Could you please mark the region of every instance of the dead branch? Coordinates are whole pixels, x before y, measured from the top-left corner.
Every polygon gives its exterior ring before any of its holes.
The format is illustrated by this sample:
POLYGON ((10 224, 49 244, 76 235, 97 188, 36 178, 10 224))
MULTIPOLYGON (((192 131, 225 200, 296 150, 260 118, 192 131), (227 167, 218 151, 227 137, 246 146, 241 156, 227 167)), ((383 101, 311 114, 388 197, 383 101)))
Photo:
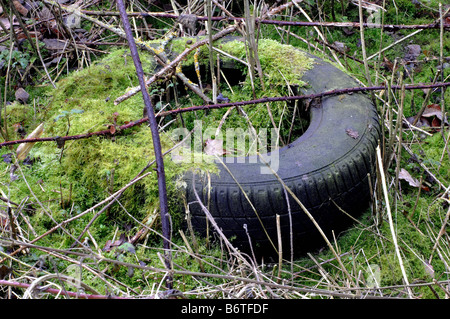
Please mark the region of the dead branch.
MULTIPOLYGON (((161 112, 155 115, 156 118, 194 111, 212 109, 217 109, 229 107, 251 105, 262 103, 286 101, 305 100, 309 100, 335 95, 369 91, 378 91, 385 90, 388 88, 382 84, 378 86, 366 87, 357 87, 334 90, 319 93, 293 96, 275 97, 267 97, 253 100, 204 105, 181 108, 161 112)), ((95 136, 106 136, 117 135, 122 131, 142 124, 148 121, 147 117, 117 127, 116 131, 113 135, 109 129, 105 130, 70 136, 64 136, 24 139, 4 142, 0 144, 0 148, 11 145, 34 142, 47 142, 52 141, 60 143, 70 140, 75 140, 87 138, 95 136)), ((450 86, 450 82, 414 85, 406 85, 404 90, 427 89, 431 89, 450 86)), ((402 88, 398 85, 394 85, 390 87, 395 90, 402 88)))

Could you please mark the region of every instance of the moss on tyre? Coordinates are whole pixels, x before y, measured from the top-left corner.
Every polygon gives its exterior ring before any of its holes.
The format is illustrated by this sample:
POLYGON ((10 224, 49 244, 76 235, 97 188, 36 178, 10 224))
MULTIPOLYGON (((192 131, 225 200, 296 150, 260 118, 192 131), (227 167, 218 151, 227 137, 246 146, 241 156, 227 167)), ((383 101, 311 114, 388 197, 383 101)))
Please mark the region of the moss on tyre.
MULTIPOLYGON (((310 212, 326 234, 339 233, 351 224, 351 219, 342 210, 353 216, 358 216, 366 208, 370 198, 369 173, 373 176, 375 165, 375 149, 381 134, 376 109, 367 96, 362 93, 324 97, 318 105, 310 108, 310 126, 303 135, 292 143, 278 150, 278 165, 276 173, 310 212)), ((208 227, 207 219, 200 205, 195 201, 194 186, 203 203, 209 203, 208 208, 216 223, 227 237, 232 239, 232 243, 243 250, 249 251, 250 244, 256 253, 267 255, 276 253, 277 241, 276 215, 280 216, 284 253, 289 257, 292 239, 294 252, 299 253, 322 246, 324 242, 316 228, 299 205, 285 190, 274 174, 267 174, 267 166, 259 157, 236 158, 231 164, 229 158, 223 158, 216 163, 219 172, 207 178, 191 172, 185 175, 187 200, 190 205, 191 220, 195 229, 204 235, 208 227)), ((309 84, 303 93, 318 93, 330 90, 357 86, 356 82, 349 76, 331 64, 317 57, 311 56, 314 60, 314 67, 303 74, 302 80, 309 84)))

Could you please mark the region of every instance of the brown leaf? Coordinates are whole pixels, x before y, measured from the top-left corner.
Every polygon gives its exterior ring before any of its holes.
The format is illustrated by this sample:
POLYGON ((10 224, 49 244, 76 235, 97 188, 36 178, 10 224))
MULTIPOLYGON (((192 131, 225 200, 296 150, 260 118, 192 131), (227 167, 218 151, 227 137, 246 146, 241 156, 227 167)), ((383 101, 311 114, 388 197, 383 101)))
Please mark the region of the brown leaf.
POLYGON ((429 104, 425 109, 422 115, 422 116, 427 117, 437 116, 441 119, 442 118, 442 114, 441 107, 437 104, 429 104))
POLYGON ((431 127, 435 128, 439 128, 441 126, 441 122, 438 118, 434 117, 431 124, 431 127))
MULTIPOLYGON (((30 37, 31 38, 38 38, 40 41, 42 38, 42 33, 38 31, 34 32, 35 31, 29 31, 28 34, 30 37)), ((27 39, 27 35, 25 33, 21 32, 17 35, 18 40, 23 39, 27 39)))
POLYGON ((392 63, 388 58, 384 57, 383 57, 382 67, 386 69, 386 70, 393 71, 394 71, 394 63, 392 63))
POLYGON ((3 213, 1 210, 0 213, 0 227, 4 229, 6 229, 8 226, 9 225, 8 218, 6 215, 6 213, 3 213))
POLYGON ((352 129, 346 129, 346 131, 347 135, 353 138, 354 139, 358 139, 359 137, 359 133, 356 131, 352 129))
POLYGON ((399 179, 400 179, 404 180, 408 182, 410 186, 417 187, 421 186, 420 185, 420 182, 416 179, 412 177, 408 171, 403 168, 402 168, 399 173, 399 179))
POLYGON ((109 252, 111 250, 116 247, 118 247, 124 243, 125 241, 125 236, 122 234, 119 239, 114 242, 113 242, 110 240, 108 240, 105 244, 104 248, 101 250, 109 252))
MULTIPOLYGON (((436 126, 440 126, 440 121, 442 121, 443 117, 442 113, 441 106, 437 104, 431 104, 427 106, 422 115, 424 117, 431 117, 435 116, 439 121, 439 124, 436 126)), ((444 121, 446 125, 447 124, 448 124, 446 117, 444 121)))
POLYGON ((115 125, 109 125, 109 130, 112 135, 114 135, 116 131, 116 129, 115 125))
POLYGON ((12 268, 8 267, 5 265, 1 265, 0 268, 0 278, 1 280, 5 278, 7 276, 12 272, 12 268))
POLYGON ((16 9, 21 15, 26 16, 28 13, 28 9, 27 9, 17 0, 13 0, 13 4, 16 9))
MULTIPOLYGON (((420 128, 421 127, 430 127, 431 125, 427 118, 423 117, 420 117, 415 126, 420 128)), ((411 125, 414 121, 415 119, 415 116, 412 116, 407 118, 407 120, 411 125)))

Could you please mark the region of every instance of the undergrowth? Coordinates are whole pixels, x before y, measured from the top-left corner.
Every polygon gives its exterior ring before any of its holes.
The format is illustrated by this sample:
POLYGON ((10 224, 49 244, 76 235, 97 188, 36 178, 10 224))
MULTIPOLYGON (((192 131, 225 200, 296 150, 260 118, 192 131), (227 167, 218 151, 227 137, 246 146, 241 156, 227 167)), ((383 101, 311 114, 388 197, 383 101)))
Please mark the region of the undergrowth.
MULTIPOLYGON (((174 275, 174 288, 191 298, 238 298, 361 297, 408 297, 410 291, 414 298, 449 298, 449 282, 448 191, 450 166, 447 124, 441 134, 439 126, 410 129, 406 120, 417 114, 424 102, 426 90, 395 91, 390 98, 387 92, 376 92, 376 98, 385 133, 385 159, 389 196, 385 199, 379 179, 371 206, 351 228, 332 240, 346 270, 342 269, 329 249, 322 249, 291 261, 285 260, 281 268, 273 261, 263 260, 249 267, 246 259, 235 258, 219 238, 200 238, 186 226, 187 207, 178 176, 192 167, 178 164, 165 157, 172 228, 173 265, 180 272, 174 275), (403 167, 420 186, 411 184, 404 178, 395 183, 397 171, 403 167), (410 282, 406 285, 392 236, 397 239, 404 269, 410 282), (387 217, 387 199, 392 212, 395 234, 391 230, 387 217), (395 128, 403 100, 402 133, 395 128), (404 141, 399 154, 397 140, 400 133, 404 141)), ((117 296, 164 296, 164 282, 167 278, 162 259, 162 241, 159 234, 157 175, 150 166, 150 175, 127 188, 115 204, 103 211, 99 207, 86 214, 89 209, 129 183, 154 157, 150 129, 143 125, 116 134, 71 141, 38 143, 34 145, 27 160, 21 163, 16 160, 13 147, 0 149, 3 161, 0 165, 1 198, 12 207, 20 233, 13 239, 29 244, 27 251, 8 257, 19 245, 0 242, 0 258, 10 271, 7 276, 13 281, 31 282, 52 273, 78 278, 97 294, 117 296), (127 242, 142 230, 136 245, 127 242), (70 247, 81 255, 64 254, 70 247), (30 241, 55 229, 35 242, 30 241), (81 244, 73 244, 80 235, 81 244)), ((129 50, 104 48, 109 52, 88 67, 71 72, 58 81, 55 90, 43 79, 44 85, 29 89, 31 101, 24 105, 16 101, 2 106, 2 138, 19 139, 45 121, 45 136, 74 135, 114 128, 143 117, 143 102, 139 94, 115 106, 113 100, 138 83, 129 50)), ((249 77, 232 86, 221 80, 220 93, 232 101, 293 94, 290 88, 305 86, 298 75, 312 65, 294 48, 298 47, 327 59, 366 85, 359 28, 314 28, 260 25, 259 56, 265 76, 262 84, 256 79, 254 93, 249 77), (332 45, 344 47, 343 51, 331 50, 319 40, 318 30, 332 45)), ((413 84, 432 82, 438 69, 444 66, 440 80, 448 81, 450 41, 447 32, 440 44, 438 29, 424 30, 404 41, 410 30, 381 31, 377 28, 366 28, 364 33, 372 83, 413 84), (403 63, 408 45, 420 45, 420 52, 411 63, 403 63), (447 66, 440 65, 441 47, 447 66), (389 49, 378 55, 379 50, 391 45, 389 49)), ((427 1, 425 5, 405 0, 386 1, 385 24, 416 24, 429 23, 439 18, 438 1, 427 1)), ((314 21, 359 21, 358 7, 343 1, 306 1, 301 5, 314 21)), ((285 103, 273 103, 270 117, 265 104, 243 108, 254 127, 269 127, 278 122, 281 136, 290 135, 292 113, 285 103)), ((217 126, 227 109, 186 113, 160 132, 164 152, 178 143, 170 133, 170 128, 184 125, 191 131, 194 121, 202 119, 204 127, 217 126)), ((155 104, 157 110, 203 104, 202 100, 193 94, 175 99, 172 92, 181 88, 174 80, 170 86, 160 83, 149 88, 159 103, 155 104)), ((246 47, 242 41, 217 42, 218 48, 246 62, 246 47)), ((232 110, 224 122, 223 128, 247 127, 248 122, 239 110, 232 110)), ((173 20, 149 18, 159 32, 149 43, 158 43, 173 20)), ((0 213, 1 238, 12 238, 8 223, 8 204, 3 204, 0 213)), ((169 43, 167 50, 175 54, 184 50, 195 37, 186 37, 169 43)), ((141 51, 141 57, 147 77, 159 68, 150 54, 141 51)), ((449 100, 449 93, 435 90, 426 103, 440 105, 449 100)), ((207 81, 209 49, 205 45, 200 51, 201 69, 207 81)), ((298 11, 292 16, 289 9, 273 19, 305 20, 305 15, 298 11)), ((32 58, 28 55, 12 56, 13 71, 32 58)), ((23 295, 22 287, 0 292, 6 298, 23 295)), ((182 63, 185 70, 193 65, 194 59, 192 54, 182 63)), ((233 60, 234 67, 246 74, 247 66, 233 60)), ((7 87, 6 101, 14 101, 12 87, 7 87)), ((213 166, 205 164, 199 168, 207 173, 213 171, 213 166)), ((160 121, 161 127, 175 119, 168 117, 160 121)), ((6 61, 6 51, 2 51, 1 59, 6 61)), ((142 21, 136 20, 138 26, 145 28, 142 21)), ((13 73, 11 79, 17 79, 19 73, 13 73)), ((89 21, 84 26, 94 27, 89 21)))

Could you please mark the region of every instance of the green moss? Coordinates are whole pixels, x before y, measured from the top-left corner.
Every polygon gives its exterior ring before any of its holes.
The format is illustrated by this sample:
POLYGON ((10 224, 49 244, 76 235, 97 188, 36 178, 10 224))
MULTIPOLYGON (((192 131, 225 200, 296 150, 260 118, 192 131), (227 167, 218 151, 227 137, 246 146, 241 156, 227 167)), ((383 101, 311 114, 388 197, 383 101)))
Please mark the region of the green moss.
MULTIPOLYGON (((8 135, 10 139, 20 139, 24 137, 20 135, 20 128, 27 129, 31 124, 32 126, 34 121, 33 118, 34 112, 32 106, 20 104, 20 103, 16 101, 6 106, 6 110, 8 127, 8 135)), ((4 110, 2 110, 3 115, 4 110)))
MULTIPOLYGON (((303 52, 296 49, 292 46, 288 45, 269 39, 260 39, 258 42, 258 54, 262 69, 265 75, 264 80, 267 85, 277 86, 296 85, 302 86, 306 84, 300 79, 303 72, 312 67, 312 60, 306 56, 303 52)), ((234 57, 242 60, 246 60, 246 46, 244 42, 239 39, 230 41, 228 40, 219 40, 214 43, 214 46, 234 57)), ((195 43, 196 38, 180 38, 172 41, 170 47, 173 52, 179 53, 188 47, 187 41, 191 41, 195 43)), ((199 53, 198 57, 200 64, 209 65, 209 51, 207 46, 202 46, 199 53)), ((195 49, 183 62, 183 66, 193 65, 195 49)), ((225 62, 234 60, 232 58, 222 55, 221 59, 225 62)), ((236 66, 245 72, 246 68, 238 65, 236 66)), ((216 59, 216 54, 213 58, 216 59)))
MULTIPOLYGON (((247 66, 226 55, 220 54, 222 64, 235 69, 244 75, 244 80, 234 87, 230 88, 222 78, 220 90, 218 91, 231 101, 242 101, 269 96, 284 96, 292 94, 291 87, 296 89, 306 84, 301 79, 302 74, 312 66, 312 60, 303 52, 289 45, 285 45, 269 39, 260 39, 258 43, 258 53, 264 75, 263 81, 265 89, 263 91, 259 78, 254 80, 254 92, 250 79, 247 66)), ((273 128, 272 118, 279 126, 281 137, 290 135, 293 106, 288 108, 285 102, 269 103, 270 113, 266 104, 250 105, 244 108, 248 118, 257 131, 261 128, 273 128)), ((204 128, 215 128, 223 118, 228 109, 219 109, 206 112, 200 111, 183 115, 188 130, 194 129, 194 120, 201 120, 204 128)), ((238 38, 233 40, 228 39, 216 41, 215 47, 240 60, 246 60, 246 50, 245 43, 238 38)), ((248 121, 237 110, 233 110, 223 123, 222 132, 229 128, 241 128, 245 130, 248 126, 248 121)), ((209 52, 207 47, 203 46, 198 55, 199 63, 204 66, 205 73, 210 74, 206 71, 209 67, 209 52)), ((177 54, 188 46, 187 39, 175 39, 169 48, 177 54)), ((307 120, 302 124, 295 127, 292 135, 293 139, 301 135, 308 125, 307 120)), ((199 105, 204 103, 196 97, 188 99, 182 99, 180 105, 190 104, 199 105)), ((193 63, 193 53, 191 53, 184 62, 185 69, 193 63)), ((234 73, 231 77, 236 76, 234 73)), ((196 39, 188 39, 194 41, 196 39)))
MULTIPOLYGON (((59 223, 82 212, 124 186, 142 170, 154 157, 150 128, 143 125, 114 135, 67 141, 61 149, 55 142, 35 144, 29 155, 35 162, 30 166, 21 166, 26 182, 21 174, 16 173, 19 179, 11 181, 7 163, 1 162, 0 179, 8 198, 17 203, 28 197, 33 202, 46 203, 42 206, 33 203, 34 212, 30 214, 30 224, 38 235, 44 233, 59 223)), ((115 107, 113 100, 126 92, 128 88, 138 85, 133 62, 127 50, 121 49, 112 52, 88 68, 75 72, 59 81, 56 89, 46 89, 47 101, 41 100, 35 109, 27 105, 15 104, 8 106, 8 123, 11 129, 14 123, 21 122, 29 132, 42 122, 46 123, 43 136, 60 136, 81 134, 106 129, 112 124, 121 125, 142 117, 143 106, 142 97, 138 94, 115 107)), ((90 233, 96 240, 99 247, 104 247, 107 241, 115 236, 116 229, 130 220, 124 209, 140 221, 158 220, 159 202, 156 172, 127 189, 119 199, 121 205, 114 205, 90 226, 90 233)), ((266 80, 267 90, 263 92, 258 86, 255 97, 284 95, 288 93, 287 85, 303 85, 300 74, 309 67, 309 59, 292 47, 278 44, 269 40, 260 40, 260 56, 263 69, 267 75, 266 80), (284 54, 277 56, 272 53, 278 49, 284 54)), ((183 184, 178 182, 178 177, 185 171, 194 167, 203 171, 215 172, 216 167, 205 162, 176 164, 168 157, 164 159, 172 227, 176 230, 184 220, 183 205, 179 195, 182 191, 183 184)), ((63 231, 59 229, 40 240, 38 244, 49 247, 68 248, 74 241, 63 231)), ((184 114, 188 126, 196 119, 203 119, 204 127, 216 126, 226 110, 213 110, 207 115, 202 112, 184 114)), ((260 127, 271 127, 266 104, 245 108, 253 124, 260 127)), ((220 91, 232 100, 237 101, 253 98, 250 82, 246 79, 242 86, 236 86, 233 94, 225 84, 220 91)), ((245 60, 244 44, 238 40, 219 44, 222 50, 245 60)), ((89 214, 71 222, 65 229, 75 236, 79 235, 94 216, 89 214)), ((108 273, 130 283, 142 274, 137 270, 129 277, 128 269, 108 267, 108 273)), ((223 126, 247 128, 247 122, 234 110, 223 126)), ((145 71, 149 74, 154 73, 156 63, 150 54, 142 52, 141 57, 145 71)), ((275 103, 270 106, 276 122, 287 112, 285 103, 275 103)), ((202 270, 197 262, 180 256, 175 258, 176 262, 191 269, 202 270)), ((174 146, 171 133, 160 133, 163 152, 174 146)), ((174 278, 178 285, 184 289, 193 289, 196 283, 190 278, 174 278)), ((94 278, 83 275, 85 280, 99 291, 104 291, 104 287, 94 278)), ((202 48, 200 62, 208 66, 208 48, 202 48)), ((182 50, 187 45, 177 40, 170 45, 172 49, 182 50)), ((205 251, 201 251, 211 257, 221 250, 205 251)), ((150 233, 149 237, 157 246, 159 238, 150 233)), ((135 256, 125 255, 124 259, 135 263, 135 256)), ((4 148, 0 150, 2 155, 12 151, 4 148)), ((113 251, 110 258, 119 258, 113 251)), ((247 67, 242 67, 242 72, 246 75, 247 67)), ((207 267, 206 271, 215 272, 213 268, 207 267)), ((139 253, 139 259, 147 258, 139 253)))

